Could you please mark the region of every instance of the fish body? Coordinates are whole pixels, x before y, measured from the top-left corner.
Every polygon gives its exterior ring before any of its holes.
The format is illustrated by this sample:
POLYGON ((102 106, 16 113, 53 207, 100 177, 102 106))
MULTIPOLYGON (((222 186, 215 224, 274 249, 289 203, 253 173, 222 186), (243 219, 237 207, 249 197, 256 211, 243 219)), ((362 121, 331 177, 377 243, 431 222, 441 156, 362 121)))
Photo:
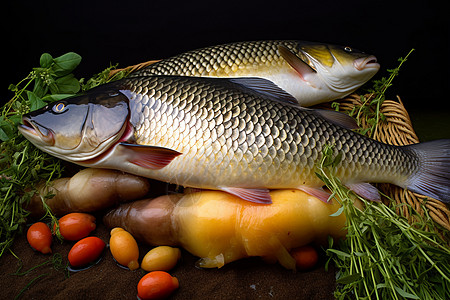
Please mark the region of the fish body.
POLYGON ((259 77, 267 79, 292 95, 303 106, 308 106, 341 98, 353 92, 372 77, 380 69, 376 57, 351 48, 326 44, 289 40, 271 40, 265 41, 239 42, 203 48, 186 52, 170 58, 164 59, 134 73, 130 76, 171 75, 212 77, 259 77))
POLYGON ((269 189, 297 188, 318 197, 327 198, 319 191, 323 184, 315 174, 315 166, 322 157, 322 151, 325 145, 333 145, 335 153, 341 155, 337 176, 356 192, 369 198, 377 198, 367 182, 388 182, 448 202, 450 198, 449 184, 450 140, 444 140, 426 144, 398 147, 381 143, 361 135, 330 121, 341 113, 309 109, 282 100, 278 101, 241 84, 240 80, 209 78, 169 76, 150 76, 129 78, 96 89, 83 96, 57 102, 43 109, 24 116, 20 131, 37 147, 55 156, 84 166, 115 169, 184 186, 206 189, 222 190, 253 202, 270 203, 269 189))

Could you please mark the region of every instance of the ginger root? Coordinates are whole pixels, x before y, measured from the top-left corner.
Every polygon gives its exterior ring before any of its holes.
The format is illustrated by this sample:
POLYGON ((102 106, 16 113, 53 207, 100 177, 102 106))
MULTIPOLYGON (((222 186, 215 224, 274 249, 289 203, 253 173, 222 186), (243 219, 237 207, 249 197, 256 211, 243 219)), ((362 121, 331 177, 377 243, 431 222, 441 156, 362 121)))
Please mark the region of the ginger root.
POLYGON ((121 227, 128 231, 137 239, 152 245, 181 246, 194 255, 199 256, 198 266, 207 268, 220 267, 227 263, 249 256, 259 256, 271 262, 277 261, 287 269, 295 269, 295 259, 288 253, 291 249, 311 243, 325 244, 329 236, 340 238, 345 236, 345 215, 329 216, 338 210, 340 205, 334 200, 327 204, 299 190, 277 190, 271 192, 273 203, 269 205, 250 203, 224 192, 216 191, 204 191, 182 195, 170 195, 124 204, 105 215, 103 222, 110 227, 121 227))

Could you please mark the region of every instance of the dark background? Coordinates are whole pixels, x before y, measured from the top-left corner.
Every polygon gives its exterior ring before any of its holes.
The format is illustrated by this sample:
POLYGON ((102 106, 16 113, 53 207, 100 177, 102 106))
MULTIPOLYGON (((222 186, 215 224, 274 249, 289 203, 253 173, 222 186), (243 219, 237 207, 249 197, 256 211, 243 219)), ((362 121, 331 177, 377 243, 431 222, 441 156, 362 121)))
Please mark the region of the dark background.
POLYGON ((441 133, 436 137, 450 137, 449 72, 449 16, 445 1, 385 1, 301 1, 200 1, 164 1, 25 1, 12 1, 8 5, 3 2, 2 33, 3 63, 0 95, 2 103, 13 96, 7 89, 9 83, 16 83, 28 74, 32 67, 38 66, 40 54, 47 52, 55 57, 70 51, 76 52, 84 58, 74 75, 87 78, 113 64, 118 63, 122 67, 153 59, 165 58, 195 48, 236 41, 270 39, 294 39, 323 42, 350 46, 376 55, 382 67, 375 78, 389 75, 385 70, 397 67, 399 57, 404 57, 412 48, 416 49, 402 68, 387 93, 388 99, 400 95, 418 127, 437 128, 441 133))

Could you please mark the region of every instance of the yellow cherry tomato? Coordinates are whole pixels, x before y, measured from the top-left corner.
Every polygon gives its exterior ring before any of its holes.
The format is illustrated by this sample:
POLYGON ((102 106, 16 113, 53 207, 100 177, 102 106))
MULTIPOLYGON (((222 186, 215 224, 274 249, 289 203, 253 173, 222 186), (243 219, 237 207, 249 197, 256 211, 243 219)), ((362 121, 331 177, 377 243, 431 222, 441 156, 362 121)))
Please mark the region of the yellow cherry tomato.
POLYGON ((168 271, 172 269, 176 264, 181 256, 181 251, 177 248, 166 246, 159 246, 154 248, 147 253, 144 257, 141 263, 141 268, 147 271, 168 271))

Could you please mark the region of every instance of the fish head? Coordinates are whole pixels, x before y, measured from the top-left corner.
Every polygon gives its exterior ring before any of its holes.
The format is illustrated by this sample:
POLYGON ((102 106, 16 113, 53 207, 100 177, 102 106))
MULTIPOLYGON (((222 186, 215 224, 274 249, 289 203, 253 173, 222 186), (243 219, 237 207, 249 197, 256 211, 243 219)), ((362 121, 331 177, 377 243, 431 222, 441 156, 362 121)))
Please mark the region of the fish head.
POLYGON ((342 46, 323 44, 306 44, 300 47, 300 58, 312 68, 316 71, 324 85, 335 92, 343 94, 349 94, 366 82, 376 74, 380 67, 375 56, 367 54, 356 49, 346 46, 342 46))
POLYGON ((104 153, 123 137, 127 129, 129 115, 128 98, 118 91, 106 91, 102 90, 51 103, 43 108, 24 115, 18 129, 30 142, 40 149, 59 158, 76 163, 95 158, 104 153))

